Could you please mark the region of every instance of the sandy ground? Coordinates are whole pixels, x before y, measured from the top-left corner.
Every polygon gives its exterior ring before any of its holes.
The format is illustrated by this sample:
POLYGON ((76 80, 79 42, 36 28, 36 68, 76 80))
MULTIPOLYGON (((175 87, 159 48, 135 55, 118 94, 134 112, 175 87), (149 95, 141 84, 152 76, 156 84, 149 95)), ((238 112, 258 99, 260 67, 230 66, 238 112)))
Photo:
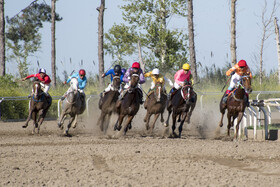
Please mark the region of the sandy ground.
MULTIPOLYGON (((57 128, 57 121, 45 121, 41 129, 41 135, 31 135, 32 124, 26 129, 20 128, 25 122, 0 122, 0 186, 280 186, 280 141, 266 141, 240 140, 236 142, 225 136, 225 126, 217 131, 217 125, 220 118, 219 114, 209 112, 206 114, 196 109, 190 124, 185 124, 183 134, 181 139, 168 138, 169 128, 165 128, 158 122, 154 131, 153 135, 147 135, 143 121, 144 111, 142 107, 139 113, 133 121, 132 128, 125 137, 117 139, 110 138, 116 133, 112 129, 113 123, 111 123, 107 135, 102 134, 96 124, 97 118, 100 112, 96 110, 89 118, 84 117, 80 119, 77 128, 69 130, 73 137, 63 137, 63 131, 57 128)), ((115 115, 111 121, 115 121, 115 115)))

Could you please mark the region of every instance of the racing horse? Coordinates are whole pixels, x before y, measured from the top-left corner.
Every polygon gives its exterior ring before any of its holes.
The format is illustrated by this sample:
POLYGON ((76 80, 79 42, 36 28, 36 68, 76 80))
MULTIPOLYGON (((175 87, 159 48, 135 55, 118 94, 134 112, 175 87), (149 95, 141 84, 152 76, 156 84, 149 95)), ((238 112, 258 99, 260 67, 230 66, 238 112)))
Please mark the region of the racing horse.
POLYGON ((166 106, 167 96, 163 88, 162 83, 158 82, 157 82, 154 88, 147 97, 145 102, 144 107, 147 111, 146 115, 144 119, 144 122, 146 122, 146 130, 150 130, 150 134, 153 130, 155 126, 155 124, 160 114, 161 116, 161 122, 163 123, 164 121, 163 114, 166 106), (154 119, 151 126, 149 126, 150 118, 153 114, 154 115, 154 119))
POLYGON ((29 114, 27 119, 25 123, 26 124, 22 126, 22 128, 26 128, 27 127, 30 120, 32 118, 34 126, 33 131, 32 129, 32 134, 34 134, 37 127, 37 133, 39 134, 41 124, 42 124, 49 108, 51 106, 52 100, 51 96, 47 97, 43 91, 42 91, 40 82, 38 81, 34 81, 33 84, 32 89, 33 87, 32 95, 30 103, 29 114), (37 120, 37 115, 39 112, 39 116, 37 120))
POLYGON ((65 99, 63 100, 62 105, 62 110, 58 123, 58 127, 62 129, 65 127, 63 127, 64 119, 65 121, 67 115, 69 114, 71 118, 70 117, 69 122, 64 131, 64 135, 66 136, 70 136, 69 131, 69 130, 71 127, 75 128, 77 124, 77 119, 78 115, 83 113, 86 107, 84 102, 81 99, 81 94, 78 88, 78 79, 74 77, 74 78, 71 79, 70 84, 70 88, 68 93, 65 99))
POLYGON ((190 123, 190 119, 193 111, 196 105, 197 95, 194 91, 190 83, 185 81, 185 85, 178 89, 171 98, 170 103, 167 108, 168 113, 168 117, 165 124, 166 128, 169 124, 169 118, 172 112, 172 133, 171 137, 176 137, 181 138, 181 134, 183 129, 183 125, 186 119, 187 119, 187 123, 190 123), (175 134, 177 115, 179 118, 178 122, 180 122, 179 129, 179 134, 177 137, 176 132, 175 134))
POLYGON ((114 76, 111 88, 112 89, 103 96, 105 97, 100 98, 99 103, 99 107, 101 111, 101 113, 97 123, 100 127, 101 131, 102 131, 105 133, 106 133, 112 113, 116 112, 116 103, 120 94, 119 93, 120 85, 121 79, 120 81, 120 76, 114 76))
POLYGON ((140 98, 141 90, 138 88, 139 76, 136 72, 131 74, 130 87, 124 92, 126 92, 121 101, 120 105, 117 109, 118 117, 118 119, 114 127, 114 130, 117 130, 121 132, 119 133, 125 135, 129 128, 131 128, 131 124, 132 120, 139 110, 140 106, 140 98), (123 128, 122 125, 123 122, 125 117, 127 117, 125 121, 123 128))
POLYGON ((237 134, 239 129, 239 125, 243 117, 244 113, 247 103, 248 97, 247 99, 247 94, 249 94, 252 92, 251 83, 251 79, 249 75, 250 74, 244 74, 241 78, 236 87, 229 95, 226 104, 222 104, 224 103, 222 101, 224 97, 223 96, 220 102, 220 111, 222 114, 221 119, 218 126, 222 127, 223 125, 223 119, 225 112, 226 108, 228 110, 227 114, 228 122, 228 127, 227 125, 228 131, 227 133, 229 137, 230 135, 230 128, 233 127, 235 119, 237 118, 237 123, 234 135, 234 139, 236 140, 237 138, 237 134))

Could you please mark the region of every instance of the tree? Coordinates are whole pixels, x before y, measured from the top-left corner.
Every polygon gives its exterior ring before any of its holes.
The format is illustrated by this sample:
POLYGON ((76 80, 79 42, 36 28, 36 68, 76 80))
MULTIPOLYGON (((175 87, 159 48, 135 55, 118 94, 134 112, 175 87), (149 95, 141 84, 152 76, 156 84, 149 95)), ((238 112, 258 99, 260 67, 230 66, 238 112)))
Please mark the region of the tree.
MULTIPOLYGON (((43 22, 51 22, 51 7, 45 3, 39 4, 34 0, 29 6, 24 9, 20 13, 15 16, 11 18, 7 17, 7 23, 8 23, 6 36, 7 40, 7 47, 11 52, 8 57, 9 61, 15 60, 17 62, 19 71, 20 77, 25 77, 28 72, 28 68, 29 62, 28 64, 27 58, 31 55, 37 52, 40 47, 41 41, 41 35, 38 30, 43 27, 43 22)), ((57 13, 55 19, 58 21, 62 20, 57 13)))
POLYGON ((4 0, 0 0, 0 76, 4 76, 5 74, 5 27, 4 10, 4 0))
POLYGON ((232 66, 236 64, 237 63, 236 50, 237 49, 236 44, 236 4, 237 0, 231 0, 231 43, 230 47, 231 53, 231 62, 232 66))
POLYGON ((193 76, 194 76, 194 81, 197 82, 197 75, 196 60, 195 49, 194 36, 194 32, 193 15, 193 2, 192 0, 188 0, 188 26, 189 42, 190 60, 191 67, 193 76))
POLYGON ((51 9, 51 63, 52 77, 52 81, 54 88, 56 85, 56 54, 55 31, 55 12, 56 6, 55 8, 56 2, 56 0, 52 0, 51 9))
POLYGON ((268 18, 266 18, 267 6, 267 1, 265 1, 261 16, 262 30, 263 31, 261 39, 260 51, 259 55, 260 53, 259 65, 260 63, 259 72, 260 76, 259 79, 259 83, 261 86, 263 79, 263 72, 264 74, 263 67, 263 58, 264 44, 267 39, 273 34, 272 30, 273 26, 273 18, 275 14, 277 8, 276 7, 276 0, 274 0, 274 2, 273 6, 272 11, 268 18))
POLYGON ((99 83, 100 87, 104 87, 105 83, 103 78, 102 80, 102 75, 104 72, 104 58, 103 41, 103 22, 104 18, 105 4, 105 0, 101 0, 100 8, 99 6, 97 9, 99 11, 98 22, 98 51, 99 69, 99 83))
POLYGON ((277 19, 275 16, 274 21, 275 28, 276 40, 277 47, 278 61, 278 84, 280 84, 280 40, 279 31, 279 27, 277 23, 277 19))
POLYGON ((123 19, 132 27, 138 32, 137 37, 141 41, 141 46, 145 55, 145 61, 148 68, 152 68, 156 66, 160 68, 164 71, 169 71, 175 68, 176 69, 181 68, 180 66, 187 61, 187 35, 178 29, 171 30, 167 28, 166 19, 173 15, 178 15, 186 17, 186 1, 180 0, 147 0, 143 1, 125 0, 129 3, 120 8, 124 10, 123 13, 123 19))
POLYGON ((135 44, 137 41, 137 35, 133 28, 131 28, 123 24, 118 25, 114 24, 109 30, 108 33, 105 33, 105 40, 106 42, 104 44, 105 54, 110 54, 113 60, 122 66, 128 66, 128 64, 126 60, 125 61, 125 56, 130 55, 132 55, 135 51, 135 44))

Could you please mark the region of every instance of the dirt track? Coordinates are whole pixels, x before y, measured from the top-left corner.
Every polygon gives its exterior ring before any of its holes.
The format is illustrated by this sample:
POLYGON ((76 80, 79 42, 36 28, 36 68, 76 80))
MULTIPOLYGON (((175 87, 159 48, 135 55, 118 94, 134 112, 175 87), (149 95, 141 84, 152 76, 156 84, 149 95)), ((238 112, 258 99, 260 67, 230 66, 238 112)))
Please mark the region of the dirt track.
MULTIPOLYGON (((80 121, 76 129, 71 129, 72 137, 62 137, 62 131, 58 129, 55 121, 45 121, 41 130, 41 136, 31 134, 32 124, 26 129, 21 128, 24 122, 8 123, 0 122, 0 161, 1 165, 0 172, 0 186, 280 186, 280 141, 254 141, 250 140, 234 142, 224 136, 224 127, 218 139, 214 137, 217 120, 215 115, 209 117, 194 116, 193 121, 199 121, 199 125, 185 124, 182 139, 167 138, 162 135, 167 131, 158 123, 154 136, 147 136, 144 130, 143 115, 138 115, 132 125, 132 129, 127 136, 119 139, 112 139, 108 136, 103 135, 94 123, 96 116, 80 121), (216 125, 212 129, 211 121, 216 125)), ((115 133, 111 131, 109 135, 115 133)))

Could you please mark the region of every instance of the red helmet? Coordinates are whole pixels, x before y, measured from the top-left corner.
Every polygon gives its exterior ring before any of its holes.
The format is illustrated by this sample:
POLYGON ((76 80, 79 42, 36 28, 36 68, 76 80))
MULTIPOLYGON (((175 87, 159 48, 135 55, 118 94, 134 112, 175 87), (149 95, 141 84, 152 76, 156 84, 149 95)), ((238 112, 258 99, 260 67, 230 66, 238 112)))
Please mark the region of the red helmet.
POLYGON ((245 60, 241 60, 238 62, 238 66, 241 67, 246 67, 247 65, 246 61, 245 60))
POLYGON ((85 76, 86 74, 86 73, 84 69, 80 69, 79 71, 79 75, 81 75, 85 76))
POLYGON ((132 65, 132 68, 136 68, 139 69, 140 68, 140 64, 138 62, 134 62, 132 65))

